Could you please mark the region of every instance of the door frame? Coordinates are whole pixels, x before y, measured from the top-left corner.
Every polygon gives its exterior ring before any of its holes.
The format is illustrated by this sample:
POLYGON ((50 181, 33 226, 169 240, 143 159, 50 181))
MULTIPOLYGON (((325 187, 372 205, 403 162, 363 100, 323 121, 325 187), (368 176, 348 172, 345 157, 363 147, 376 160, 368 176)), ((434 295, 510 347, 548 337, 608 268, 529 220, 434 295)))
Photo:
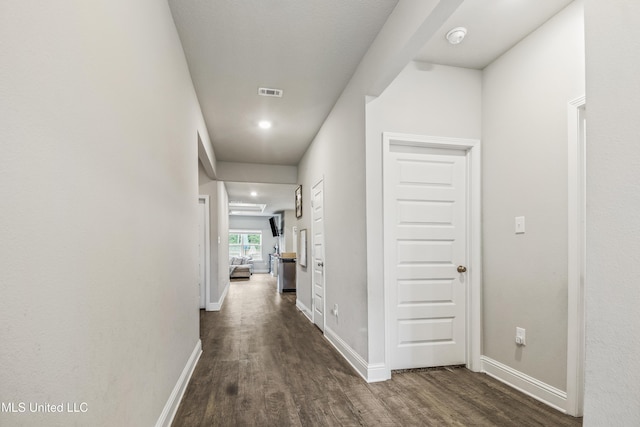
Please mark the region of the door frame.
MULTIPOLYGON (((208 309, 211 305, 210 301, 211 273, 211 261, 210 250, 211 246, 210 239, 210 199, 209 195, 198 195, 198 203, 204 200, 204 207, 205 211, 204 214, 205 249, 204 253, 205 259, 205 302, 204 307, 205 311, 212 311, 208 309)), ((200 293, 198 297, 200 299, 200 293)))
MULTIPOLYGON (((323 315, 323 322, 322 333, 325 334, 326 327, 326 230, 325 221, 326 217, 325 210, 325 195, 324 176, 323 176, 311 186, 310 196, 311 214, 311 240, 312 254, 311 252, 312 262, 316 262, 313 259, 315 255, 315 246, 314 242, 315 236, 315 224, 313 216, 313 189, 318 185, 322 183, 323 187, 322 192, 323 226, 323 261, 325 264, 323 267, 323 299, 322 297, 323 305, 322 309, 323 315)), ((312 264, 311 299, 312 322, 315 326, 315 273, 316 275, 314 267, 312 264)))
MULTIPOLYGON (((467 237, 468 283, 466 295, 466 366, 470 371, 481 372, 481 337, 482 326, 481 305, 482 283, 481 236, 481 145, 480 140, 397 133, 383 132, 383 184, 386 177, 385 170, 389 165, 390 150, 393 145, 410 146, 426 148, 458 150, 466 152, 467 160, 467 237)), ((391 368, 390 315, 389 287, 391 284, 388 278, 388 264, 390 259, 388 255, 388 242, 384 242, 389 225, 384 217, 384 235, 383 239, 384 255, 384 269, 385 363, 387 378, 391 378, 391 368)))
POLYGON ((586 275, 585 255, 586 243, 586 227, 585 223, 586 207, 586 142, 581 124, 586 108, 586 100, 585 95, 568 102, 568 284, 567 389, 566 411, 570 415, 579 417, 583 415, 584 385, 585 333, 585 297, 586 275))

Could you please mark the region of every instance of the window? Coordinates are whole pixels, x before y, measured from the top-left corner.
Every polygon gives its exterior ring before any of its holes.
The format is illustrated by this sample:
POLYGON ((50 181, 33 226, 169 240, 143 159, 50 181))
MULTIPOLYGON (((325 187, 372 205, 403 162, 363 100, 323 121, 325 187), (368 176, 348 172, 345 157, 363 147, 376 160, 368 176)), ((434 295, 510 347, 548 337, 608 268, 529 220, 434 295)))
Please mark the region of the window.
POLYGON ((253 258, 253 260, 262 260, 262 231, 258 230, 229 230, 229 257, 237 257, 244 256, 253 258))

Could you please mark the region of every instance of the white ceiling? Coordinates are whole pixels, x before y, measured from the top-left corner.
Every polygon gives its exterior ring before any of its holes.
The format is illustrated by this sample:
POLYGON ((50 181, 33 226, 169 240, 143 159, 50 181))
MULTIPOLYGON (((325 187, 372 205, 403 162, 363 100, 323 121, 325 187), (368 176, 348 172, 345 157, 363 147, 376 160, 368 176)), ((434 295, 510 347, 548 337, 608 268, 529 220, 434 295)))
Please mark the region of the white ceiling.
POLYGON ((464 2, 422 49, 414 59, 420 61, 467 68, 483 69, 574 0, 468 0, 464 2), (445 37, 447 32, 452 29, 459 26, 467 28, 467 36, 460 45, 450 45, 445 37))
POLYGON ((288 165, 296 165, 335 103, 365 53, 399 0, 168 0, 178 30, 217 159, 223 161, 288 165), (258 97, 258 86, 285 90, 282 98, 258 97), (271 120, 274 126, 266 132, 258 128, 256 123, 263 119, 271 120))
POLYGON ((259 213, 245 213, 245 215, 258 215, 271 216, 274 212, 294 209, 294 193, 297 186, 292 184, 276 184, 254 183, 232 182, 225 182, 225 184, 230 202, 237 201, 249 203, 266 204, 265 212, 259 213), (250 195, 254 190, 257 194, 255 197, 250 195))
MULTIPOLYGON (((189 67, 217 159, 222 161, 287 165, 297 165, 299 161, 398 0, 168 0, 182 42, 189 67), (258 86, 285 90, 283 98, 266 98, 257 95, 258 86), (274 126, 268 131, 259 130, 256 123, 263 119, 270 119, 274 126)), ((466 0, 416 56, 415 60, 469 68, 482 69, 569 4, 573 0, 466 0), (456 26, 465 26, 469 31, 461 45, 451 46, 444 38, 447 31, 456 26)), ((230 200, 267 203, 266 214, 285 209, 293 209, 293 185, 226 183, 230 200), (259 194, 255 199, 249 195, 253 189, 259 194)))

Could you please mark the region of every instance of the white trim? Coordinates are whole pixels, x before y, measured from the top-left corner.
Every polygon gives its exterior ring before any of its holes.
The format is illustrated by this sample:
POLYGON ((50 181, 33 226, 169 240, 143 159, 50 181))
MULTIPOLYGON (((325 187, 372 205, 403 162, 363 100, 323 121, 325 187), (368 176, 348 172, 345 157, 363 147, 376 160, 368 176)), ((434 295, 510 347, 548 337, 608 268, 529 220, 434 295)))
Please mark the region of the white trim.
POLYGON ((369 364, 367 368, 367 377, 366 379, 368 383, 385 381, 390 379, 390 372, 387 367, 384 363, 378 363, 376 364, 369 364))
POLYGON ((343 340, 331 329, 328 326, 325 331, 325 337, 341 355, 356 371, 363 379, 369 383, 384 381, 390 379, 387 375, 386 365, 381 363, 369 365, 361 355, 360 355, 343 340))
MULTIPOLYGON (((388 375, 388 371, 383 363, 369 365, 362 356, 361 356, 353 349, 332 330, 326 326, 324 336, 327 340, 338 352, 354 369, 363 379, 369 383, 384 381, 390 379, 388 375)), ((296 306, 312 324, 313 320, 309 310, 302 302, 296 299, 296 306)))
POLYGON ((212 285, 211 280, 211 259, 210 250, 211 246, 210 235, 210 199, 209 195, 198 195, 198 202, 203 199, 205 212, 204 211, 205 233, 205 308, 206 308, 210 300, 210 289, 212 285))
POLYGON ((482 355, 481 359, 482 367, 482 371, 488 375, 551 407, 563 413, 566 413, 565 409, 567 398, 566 392, 549 385, 490 358, 482 355))
POLYGON ((194 349, 185 366, 164 407, 162 412, 155 425, 157 427, 167 427, 171 426, 173 420, 190 379, 202 353, 201 340, 198 340, 194 349))
POLYGON ((567 394, 566 413, 575 416, 582 416, 583 411, 585 342, 585 297, 584 292, 586 272, 585 265, 585 238, 586 234, 584 218, 586 210, 585 186, 586 168, 586 149, 581 127, 586 102, 586 98, 582 96, 568 103, 568 317, 567 378, 567 394))
POLYGON ((368 381, 368 365, 364 358, 361 356, 344 341, 332 330, 328 327, 325 326, 324 336, 336 349, 343 357, 356 371, 365 381, 368 381))
MULTIPOLYGON (((467 289, 467 313, 466 366, 470 371, 479 372, 481 368, 481 349, 482 313, 481 306, 482 284, 481 229, 481 141, 476 139, 466 139, 383 132, 383 163, 389 154, 391 145, 399 145, 425 147, 443 149, 465 150, 468 161, 468 205, 469 215, 467 227, 467 245, 468 273, 469 285, 467 289)), ((385 271, 385 296, 384 300, 385 332, 385 355, 387 376, 391 379, 391 369, 390 362, 391 344, 389 338, 389 306, 386 273, 385 271)), ((386 242, 383 247, 387 247, 386 242)))
POLYGON ((218 302, 212 302, 207 304, 206 311, 220 311, 222 307, 223 303, 228 291, 230 286, 230 282, 227 282, 227 283, 220 297, 218 302))
POLYGON ((305 316, 312 324, 313 322, 312 313, 309 309, 309 308, 304 305, 299 299, 296 299, 296 306, 305 316))

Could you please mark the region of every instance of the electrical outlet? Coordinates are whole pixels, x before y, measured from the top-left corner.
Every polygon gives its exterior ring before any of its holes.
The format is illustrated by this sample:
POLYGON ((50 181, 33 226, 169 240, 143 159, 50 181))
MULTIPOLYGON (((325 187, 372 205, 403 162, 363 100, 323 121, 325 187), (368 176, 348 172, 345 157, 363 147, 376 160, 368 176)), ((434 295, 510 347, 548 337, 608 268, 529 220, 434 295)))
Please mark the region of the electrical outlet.
POLYGON ((334 304, 333 312, 334 316, 338 317, 338 304, 334 304))
POLYGON ((516 327, 516 335, 515 340, 516 344, 523 346, 527 345, 526 344, 526 332, 524 328, 516 327))

